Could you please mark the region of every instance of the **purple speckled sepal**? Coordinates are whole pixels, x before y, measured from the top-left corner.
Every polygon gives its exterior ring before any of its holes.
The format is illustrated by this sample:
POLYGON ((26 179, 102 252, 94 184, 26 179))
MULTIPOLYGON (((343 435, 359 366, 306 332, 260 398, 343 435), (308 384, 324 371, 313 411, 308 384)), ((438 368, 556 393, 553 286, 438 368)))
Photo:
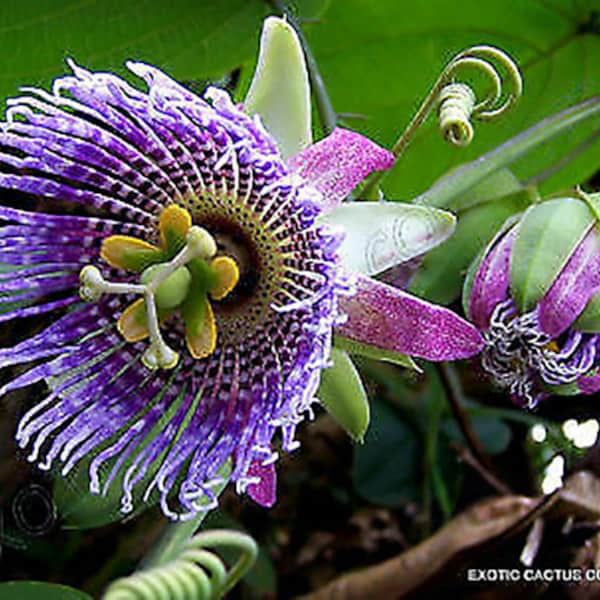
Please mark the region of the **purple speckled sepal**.
POLYGON ((542 299, 539 304, 539 321, 542 330, 552 337, 557 337, 567 329, 576 319, 583 310, 591 297, 600 288, 600 237, 595 227, 589 232, 576 249, 546 295, 542 299))
POLYGON ((360 277, 357 283, 357 295, 341 300, 341 308, 348 316, 347 321, 335 329, 339 334, 352 340, 382 349, 394 351, 434 361, 439 361, 466 358, 476 354, 483 348, 483 340, 475 327, 448 309, 428 302, 411 295, 401 290, 372 279, 360 277))
POLYGON ((510 281, 510 256, 517 230, 513 228, 490 250, 480 265, 474 280, 469 301, 469 318, 483 331, 489 327, 492 314, 497 304, 507 297, 510 281))
POLYGON ((370 173, 377 170, 386 170, 392 167, 394 160, 393 154, 360 134, 337 127, 332 134, 289 159, 288 164, 291 171, 300 175, 312 186, 323 194, 323 211, 329 211, 337 205, 370 173))
POLYGON ((276 500, 277 478, 274 462, 265 466, 258 461, 253 461, 250 466, 247 473, 247 477, 257 477, 261 480, 256 483, 250 483, 247 487, 247 493, 257 503, 264 507, 270 508, 275 504, 276 500))

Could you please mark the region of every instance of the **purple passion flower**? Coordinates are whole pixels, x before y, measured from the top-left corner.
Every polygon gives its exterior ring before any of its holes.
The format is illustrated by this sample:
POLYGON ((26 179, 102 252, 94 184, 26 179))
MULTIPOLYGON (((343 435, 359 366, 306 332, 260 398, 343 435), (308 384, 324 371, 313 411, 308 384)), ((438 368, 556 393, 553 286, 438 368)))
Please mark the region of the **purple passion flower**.
MULTIPOLYGON (((50 393, 23 416, 17 430, 17 440, 42 470, 58 467, 64 476, 84 459, 89 461, 90 491, 103 495, 112 483, 122 487, 122 511, 158 496, 165 515, 178 519, 215 506, 214 486, 222 481, 218 470, 231 460, 231 481, 266 507, 274 503, 276 447, 288 452, 298 446, 294 432, 315 399, 322 369, 328 367, 334 331, 356 344, 438 360, 472 356, 483 345, 477 329, 453 313, 360 274, 351 275, 346 269, 342 242, 357 264, 384 265, 407 254, 389 252, 415 234, 422 242, 416 253, 450 235, 450 226, 434 240, 422 221, 398 231, 390 247, 386 227, 408 226, 407 217, 380 224, 363 251, 363 238, 348 239, 335 219, 342 199, 372 170, 390 168, 394 156, 366 138, 343 129, 283 160, 279 140, 264 127, 262 116, 235 105, 225 91, 212 87, 200 98, 156 68, 137 62, 127 66, 148 85, 144 92, 112 74, 90 72, 69 61, 73 74, 55 80, 51 94, 37 88, 25 88, 26 95, 9 101, 5 121, 0 128, 0 261, 6 268, 0 276, 1 320, 48 319, 43 330, 0 352, 1 366, 34 363, 0 390, 3 394, 44 380, 50 393)), ((392 210, 438 216, 448 224, 447 212, 401 207, 392 210)), ((361 227, 368 226, 387 205, 379 202, 368 219, 361 204, 361 227)), ((283 21, 268 19, 272 26, 290 29, 283 21)))
POLYGON ((489 245, 467 283, 465 293, 465 309, 471 319, 483 333, 485 347, 481 355, 481 364, 498 385, 506 389, 517 403, 530 408, 549 395, 590 394, 600 389, 598 370, 600 363, 600 234, 597 217, 598 195, 556 199, 532 206, 517 223, 505 228, 489 245))

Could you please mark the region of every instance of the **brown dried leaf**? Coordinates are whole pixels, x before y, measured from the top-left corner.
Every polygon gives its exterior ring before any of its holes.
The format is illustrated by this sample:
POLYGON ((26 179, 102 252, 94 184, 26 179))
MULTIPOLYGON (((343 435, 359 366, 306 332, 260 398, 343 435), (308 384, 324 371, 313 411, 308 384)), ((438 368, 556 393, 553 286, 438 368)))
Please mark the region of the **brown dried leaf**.
POLYGON ((582 518, 591 520, 600 518, 600 479, 593 472, 581 470, 576 472, 567 479, 559 494, 560 500, 557 506, 557 510, 568 515, 575 515, 582 518))
POLYGON ((304 596, 302 600, 357 600, 367 598, 374 600, 401 596, 414 590, 436 574, 459 553, 470 550, 498 536, 514 525, 534 508, 537 500, 521 496, 504 496, 486 500, 475 505, 458 515, 429 538, 416 546, 389 560, 369 568, 338 578, 317 592, 304 596))

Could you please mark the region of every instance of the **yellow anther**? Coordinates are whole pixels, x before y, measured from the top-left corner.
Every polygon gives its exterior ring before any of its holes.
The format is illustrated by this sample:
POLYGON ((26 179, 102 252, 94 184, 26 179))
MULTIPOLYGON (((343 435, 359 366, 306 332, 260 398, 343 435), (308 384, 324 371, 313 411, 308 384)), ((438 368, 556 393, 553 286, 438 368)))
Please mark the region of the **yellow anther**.
POLYGON ((235 287, 239 280, 239 270, 235 261, 228 256, 220 256, 211 261, 211 266, 218 279, 218 284, 210 290, 211 297, 215 300, 220 300, 226 297, 235 287))
POLYGON ((216 347, 217 333, 215 318, 211 305, 206 297, 198 298, 198 303, 202 305, 195 308, 201 312, 201 317, 186 323, 186 340, 187 346, 190 352, 195 359, 201 359, 206 357, 213 353, 216 347))
POLYGON ((145 267, 144 263, 151 262, 152 257, 159 256, 162 254, 161 250, 152 244, 133 237, 121 235, 115 235, 107 238, 103 241, 100 254, 103 259, 112 267, 132 271, 138 271, 145 267))
POLYGON ((149 336, 149 332, 146 315, 146 307, 144 299, 140 298, 127 307, 127 308, 121 315, 118 321, 117 326, 118 330, 127 342, 136 342, 144 339, 149 336))
POLYGON ((185 209, 175 204, 172 204, 165 208, 162 212, 159 218, 159 226, 161 245, 166 251, 169 239, 169 233, 174 234, 184 240, 186 235, 192 224, 192 219, 190 213, 185 209))

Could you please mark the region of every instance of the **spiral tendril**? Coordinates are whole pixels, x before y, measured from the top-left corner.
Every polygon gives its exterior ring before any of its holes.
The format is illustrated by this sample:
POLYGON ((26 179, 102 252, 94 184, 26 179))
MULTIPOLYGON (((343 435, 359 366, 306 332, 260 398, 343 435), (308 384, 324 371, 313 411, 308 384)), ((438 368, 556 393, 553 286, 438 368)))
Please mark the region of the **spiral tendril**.
POLYGON ((393 152, 398 156, 406 146, 416 130, 424 121, 432 109, 437 104, 440 129, 445 139, 456 146, 466 146, 473 140, 473 120, 491 120, 499 117, 511 108, 521 96, 523 87, 521 74, 517 66, 508 54, 492 46, 481 45, 469 48, 456 55, 446 66, 409 126, 393 148, 393 152), (459 71, 464 71, 468 67, 484 76, 490 88, 486 96, 478 101, 476 93, 469 84, 456 81, 459 71), (503 93, 505 79, 508 87, 508 93, 503 93), (504 73, 504 77, 500 74, 499 65, 504 73))
MULTIPOLYGON (((391 149, 396 158, 402 154, 418 130, 433 110, 437 108, 441 133, 448 142, 456 146, 466 146, 472 141, 474 132, 472 120, 491 120, 499 117, 508 111, 522 95, 523 85, 519 68, 508 54, 492 46, 480 45, 471 47, 457 54, 446 66, 407 127, 391 149), (490 88, 486 96, 481 100, 469 84, 457 81, 458 72, 470 68, 484 76, 490 88), (504 94, 504 86, 509 90, 504 94)), ((361 191, 360 196, 368 199, 384 176, 384 172, 378 172, 371 175, 361 191)))
POLYGON ((440 123, 440 127, 446 140, 455 145, 460 146, 467 146, 472 140, 474 133, 473 127, 470 121, 475 105, 475 96, 472 90, 468 85, 460 83, 453 83, 445 86, 440 93, 439 98, 438 116, 440 123))
POLYGON ((512 107, 522 94, 522 79, 519 69, 511 58, 504 52, 492 46, 474 46, 460 53, 452 59, 441 74, 432 91, 438 98, 438 111, 441 131, 447 140, 456 145, 467 145, 473 137, 467 134, 473 131, 470 119, 491 120, 499 117, 512 107), (454 83, 457 72, 467 67, 472 68, 485 76, 490 87, 490 91, 484 99, 477 102, 475 93, 470 86, 464 83, 454 83), (502 67, 510 88, 503 102, 503 80, 495 63, 502 67), (463 132, 460 137, 455 136, 458 131, 463 132), (449 112, 452 118, 447 118, 449 112))
POLYGON ((114 581, 105 592, 102 600, 212 600, 224 597, 247 572, 255 562, 258 551, 257 545, 251 537, 243 533, 229 530, 212 530, 197 534, 183 544, 180 551, 165 564, 144 570, 114 581), (227 547, 235 549, 240 553, 237 562, 228 570, 222 558, 211 550, 216 547, 227 547))

